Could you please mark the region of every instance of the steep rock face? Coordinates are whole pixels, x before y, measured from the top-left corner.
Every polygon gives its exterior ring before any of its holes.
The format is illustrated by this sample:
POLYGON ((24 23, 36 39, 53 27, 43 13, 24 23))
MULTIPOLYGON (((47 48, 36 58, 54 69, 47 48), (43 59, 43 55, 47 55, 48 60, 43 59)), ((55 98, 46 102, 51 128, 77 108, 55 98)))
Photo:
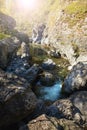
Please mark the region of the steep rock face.
POLYGON ((41 43, 42 37, 43 37, 43 33, 45 28, 45 25, 43 24, 41 25, 40 25, 37 27, 33 29, 32 40, 35 44, 35 42, 40 43, 41 43))
POLYGON ((11 17, 7 15, 0 12, 0 32, 7 32, 7 33, 13 30, 16 25, 16 21, 11 17))
POLYGON ((87 57, 86 56, 87 54, 87 1, 84 0, 83 2, 81 1, 76 0, 74 1, 64 1, 66 3, 63 3, 63 1, 61 1, 60 2, 61 7, 60 7, 59 6, 59 3, 57 3, 58 6, 56 8, 56 2, 55 3, 55 10, 51 11, 51 12, 48 16, 45 32, 44 30, 44 36, 42 40, 42 44, 46 43, 45 44, 49 45, 58 51, 64 56, 65 55, 69 61, 71 65, 75 64, 75 62, 82 61, 87 61, 87 57), (85 57, 85 58, 81 58, 84 57, 85 57))
POLYGON ((0 41, 0 66, 1 68, 5 68, 6 67, 8 62, 16 49, 20 46, 20 42, 17 38, 13 37, 14 38, 9 38, 1 40, 0 41))
POLYGON ((75 65, 72 69, 70 73, 66 78, 64 82, 63 87, 64 92, 71 93, 77 90, 79 91, 80 90, 87 90, 87 64, 85 64, 81 62, 79 62, 79 63, 75 65))
POLYGON ((4 126, 8 125, 12 125, 11 124, 16 122, 22 119, 33 111, 36 105, 37 101, 36 97, 32 91, 31 92, 30 86, 27 82, 27 81, 22 78, 19 78, 18 76, 11 74, 3 72, 5 71, 0 70, 0 127, 6 125, 4 126))

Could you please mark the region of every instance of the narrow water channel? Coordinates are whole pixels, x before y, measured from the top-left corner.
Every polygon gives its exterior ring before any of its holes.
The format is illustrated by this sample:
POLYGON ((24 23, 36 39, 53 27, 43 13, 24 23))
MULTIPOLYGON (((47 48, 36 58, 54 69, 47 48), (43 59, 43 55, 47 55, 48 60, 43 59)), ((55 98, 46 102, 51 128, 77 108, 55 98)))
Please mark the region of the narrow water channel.
POLYGON ((61 94, 62 82, 61 81, 57 81, 54 85, 49 87, 50 86, 42 86, 38 87, 37 91, 38 89, 38 91, 35 92, 38 98, 43 100, 46 101, 52 101, 52 102, 57 100, 57 99, 61 98, 61 94))

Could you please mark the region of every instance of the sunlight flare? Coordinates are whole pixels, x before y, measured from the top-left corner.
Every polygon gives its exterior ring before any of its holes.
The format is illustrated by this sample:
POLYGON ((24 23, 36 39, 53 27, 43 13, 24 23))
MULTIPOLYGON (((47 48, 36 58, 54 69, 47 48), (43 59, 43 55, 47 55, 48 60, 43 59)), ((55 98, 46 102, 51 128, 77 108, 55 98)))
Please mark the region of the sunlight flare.
POLYGON ((28 9, 33 10, 36 8, 37 8, 38 4, 38 0, 18 0, 17 3, 18 1, 18 6, 23 9, 26 10, 30 10, 28 9))

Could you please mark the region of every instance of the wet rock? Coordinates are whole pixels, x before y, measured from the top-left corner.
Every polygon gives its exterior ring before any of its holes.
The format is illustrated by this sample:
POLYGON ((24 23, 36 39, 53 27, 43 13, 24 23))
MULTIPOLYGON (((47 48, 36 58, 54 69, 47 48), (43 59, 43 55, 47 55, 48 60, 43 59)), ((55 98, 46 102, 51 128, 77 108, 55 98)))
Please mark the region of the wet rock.
POLYGON ((55 83, 55 79, 53 75, 51 73, 47 72, 43 72, 41 75, 40 80, 41 85, 47 86, 51 86, 55 83))
POLYGON ((1 40, 0 41, 0 66, 1 68, 5 68, 10 60, 11 60, 11 58, 16 50, 20 45, 20 43, 18 39, 14 37, 10 38, 8 38, 1 40))
POLYGON ((54 69, 56 65, 55 62, 54 63, 52 59, 48 59, 46 60, 42 63, 43 70, 44 69, 49 70, 53 70, 54 69))
POLYGON ((39 65, 35 64, 34 65, 29 68, 31 69, 29 69, 24 73, 24 77, 27 79, 29 83, 33 83, 38 77, 39 71, 40 73, 40 69, 39 65))
POLYGON ((81 113, 79 109, 80 108, 75 107, 73 103, 68 99, 63 99, 59 100, 54 103, 53 104, 52 106, 48 107, 47 114, 47 115, 52 116, 59 118, 65 118, 69 120, 74 120, 74 122, 79 123, 77 124, 81 124, 80 125, 85 123, 85 119, 81 113))
POLYGON ((87 91, 81 91, 77 92, 71 95, 70 98, 71 102, 78 108, 86 119, 86 124, 87 122, 87 91))
POLYGON ((25 117, 29 114, 35 109, 37 101, 36 97, 30 88, 30 86, 25 79, 21 78, 18 77, 18 76, 8 73, 3 72, 5 71, 0 70, 0 127, 6 125, 4 126, 8 125, 12 125, 10 124, 15 123, 19 121, 25 117))
POLYGON ((72 69, 70 73, 66 78, 64 82, 63 89, 64 92, 71 93, 75 91, 76 90, 87 90, 87 64, 85 64, 81 62, 79 62, 79 63, 75 65, 72 69))
POLYGON ((47 116, 43 114, 44 115, 42 115, 35 119, 31 121, 26 125, 20 127, 19 130, 40 130, 38 129, 43 130, 65 130, 63 129, 71 130, 78 129, 79 130, 83 130, 79 127, 81 126, 79 126, 73 122, 69 120, 63 119, 58 120, 57 118, 47 116))

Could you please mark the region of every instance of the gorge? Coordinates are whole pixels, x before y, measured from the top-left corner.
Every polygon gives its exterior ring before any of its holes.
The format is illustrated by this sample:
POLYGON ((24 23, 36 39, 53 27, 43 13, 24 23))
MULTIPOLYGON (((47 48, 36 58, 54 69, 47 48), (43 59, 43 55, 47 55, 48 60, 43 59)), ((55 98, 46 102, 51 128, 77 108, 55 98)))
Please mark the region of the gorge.
POLYGON ((49 130, 87 130, 87 0, 33 0, 32 2, 29 0, 23 1, 25 0, 20 1, 14 0, 15 1, 5 0, 1 0, 0 3, 0 130, 49 130))

